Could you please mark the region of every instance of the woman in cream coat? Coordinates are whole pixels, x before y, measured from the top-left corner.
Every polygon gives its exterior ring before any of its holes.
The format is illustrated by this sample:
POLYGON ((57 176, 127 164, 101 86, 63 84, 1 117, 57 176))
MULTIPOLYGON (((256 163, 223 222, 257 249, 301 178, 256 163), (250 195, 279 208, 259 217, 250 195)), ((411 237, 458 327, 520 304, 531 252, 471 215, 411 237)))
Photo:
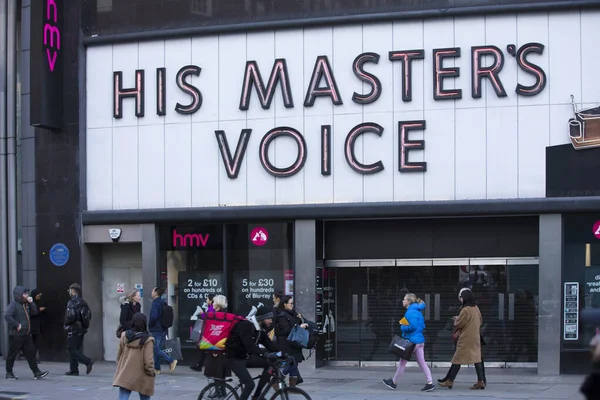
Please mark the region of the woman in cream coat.
POLYGON ((454 325, 456 333, 458 337, 455 353, 451 361, 452 364, 448 373, 444 379, 438 381, 440 386, 451 389, 455 379, 462 365, 474 364, 478 380, 470 389, 475 390, 481 389, 482 391, 486 387, 482 360, 481 355, 481 343, 480 328, 482 324, 482 318, 481 313, 475 302, 475 298, 473 292, 469 290, 465 290, 460 293, 459 297, 463 305, 458 316, 454 317, 454 325))

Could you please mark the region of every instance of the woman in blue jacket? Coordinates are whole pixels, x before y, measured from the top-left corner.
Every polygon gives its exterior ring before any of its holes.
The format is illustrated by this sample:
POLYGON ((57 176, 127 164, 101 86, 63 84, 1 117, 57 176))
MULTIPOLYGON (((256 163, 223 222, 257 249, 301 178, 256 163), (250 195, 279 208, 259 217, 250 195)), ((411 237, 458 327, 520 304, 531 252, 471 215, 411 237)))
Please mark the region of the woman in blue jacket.
MULTIPOLYGON (((402 304, 407 310, 400 326, 401 336, 415 344, 414 352, 419 366, 425 374, 427 380, 426 384, 421 391, 434 391, 435 387, 433 383, 431 372, 425 361, 424 354, 424 347, 425 339, 423 333, 425 326, 424 318, 421 311, 426 307, 425 303, 414 294, 409 293, 405 295, 402 304)), ((406 365, 408 361, 401 359, 396 372, 392 379, 384 379, 383 383, 391 389, 396 389, 398 381, 404 372, 406 365)))

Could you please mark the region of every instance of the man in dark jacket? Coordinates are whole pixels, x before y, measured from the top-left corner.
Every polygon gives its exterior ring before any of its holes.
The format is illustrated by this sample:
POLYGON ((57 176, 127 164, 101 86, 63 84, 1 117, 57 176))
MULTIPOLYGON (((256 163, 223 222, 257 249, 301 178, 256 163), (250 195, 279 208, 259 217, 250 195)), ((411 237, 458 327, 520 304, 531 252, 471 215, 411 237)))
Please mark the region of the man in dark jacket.
MULTIPOLYGON (((260 357, 264 359, 276 360, 278 356, 274 353, 279 350, 277 346, 268 336, 266 331, 272 323, 273 314, 271 310, 263 306, 258 309, 256 315, 251 317, 247 320, 241 321, 236 324, 231 331, 226 342, 227 367, 236 374, 243 386, 240 400, 247 400, 255 386, 253 379, 248 371, 247 366, 249 358, 256 358, 260 357), (265 347, 259 347, 260 344, 265 347)), ((269 380, 268 369, 270 365, 266 363, 262 374, 253 397, 253 399, 258 399, 260 393, 269 380)), ((257 364, 254 359, 252 364, 257 364)))
POLYGON ((35 349, 32 338, 30 320, 32 315, 36 315, 38 311, 36 306, 33 302, 33 298, 29 296, 29 289, 21 286, 16 286, 13 291, 14 300, 8 306, 5 313, 5 319, 9 327, 9 349, 6 361, 6 379, 13 380, 19 379, 13 373, 13 367, 17 356, 22 349, 28 362, 30 368, 34 374, 34 379, 40 379, 48 376, 48 371, 43 372, 39 370, 35 358, 35 349))
POLYGON ((163 351, 163 347, 166 340, 168 329, 163 327, 161 323, 162 311, 165 302, 162 297, 164 290, 156 286, 152 291, 151 295, 153 300, 150 315, 149 324, 149 331, 155 340, 154 341, 154 366, 157 375, 161 373, 161 360, 164 360, 170 367, 170 373, 173 373, 178 361, 172 358, 163 351))
POLYGON ((83 326, 82 319, 82 312, 84 308, 89 308, 84 299, 80 297, 81 287, 79 284, 75 283, 69 286, 68 292, 71 298, 68 302, 64 324, 64 327, 68 334, 68 345, 67 349, 70 356, 70 370, 64 374, 70 376, 79 376, 79 363, 86 365, 86 374, 90 374, 94 363, 90 358, 84 355, 82 347, 83 347, 84 336, 88 330, 83 326))

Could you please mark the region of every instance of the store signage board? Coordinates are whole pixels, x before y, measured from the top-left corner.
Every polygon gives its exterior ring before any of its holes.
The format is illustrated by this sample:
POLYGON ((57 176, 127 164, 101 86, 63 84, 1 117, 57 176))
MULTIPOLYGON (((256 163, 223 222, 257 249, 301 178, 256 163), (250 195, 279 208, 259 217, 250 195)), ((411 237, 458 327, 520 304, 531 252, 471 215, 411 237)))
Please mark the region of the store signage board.
MULTIPOLYGON (((100 182, 88 190, 88 210, 147 209, 381 202, 397 202, 535 198, 546 196, 546 147, 569 143, 567 121, 574 116, 571 96, 580 111, 597 102, 598 82, 592 69, 583 67, 580 57, 571 57, 572 48, 584 55, 598 52, 584 37, 593 37, 600 15, 591 14, 582 20, 576 13, 541 12, 512 14, 507 25, 506 16, 476 16, 322 27, 165 38, 135 43, 120 43, 86 48, 87 73, 95 77, 86 81, 87 107, 86 129, 90 142, 86 172, 89 182, 100 182), (548 40, 549 26, 566 26, 574 32, 548 40), (563 126, 550 135, 549 114, 563 126), (142 128, 145 140, 140 142, 134 125, 142 128), (124 181, 133 183, 131 191, 120 190, 124 181), (118 149, 130 148, 134 159, 118 149), (518 132, 532 132, 526 139, 518 132)), ((579 152, 586 160, 595 149, 579 152)), ((267 247, 277 232, 269 231, 267 247)))
POLYGON ((563 339, 566 341, 575 341, 579 339, 579 334, 578 330, 579 326, 579 282, 564 282, 564 315, 563 322, 564 320, 563 339))
MULTIPOLYGON (((259 102, 262 110, 270 110, 276 93, 280 95, 283 106, 288 109, 296 107, 313 108, 318 98, 328 99, 333 107, 342 106, 346 100, 362 106, 378 102, 384 88, 379 78, 365 69, 386 61, 402 69, 403 78, 394 91, 400 92, 403 104, 413 101, 413 64, 423 63, 426 58, 431 57, 433 68, 431 96, 435 102, 463 100, 463 88, 449 89, 451 79, 461 75, 460 67, 447 67, 444 63, 466 56, 471 59, 471 71, 462 71, 470 77, 470 88, 464 88, 464 95, 476 99, 482 98, 487 83, 498 98, 508 97, 507 88, 522 97, 533 97, 543 92, 548 82, 546 72, 531 59, 544 54, 545 44, 530 42, 518 46, 511 43, 505 45, 505 50, 492 45, 473 46, 469 49, 454 48, 435 48, 428 52, 424 49, 411 50, 390 48, 387 55, 370 52, 357 54, 350 66, 357 80, 366 84, 368 93, 347 92, 346 98, 342 95, 348 82, 337 79, 333 68, 334 58, 320 53, 315 59, 309 86, 303 94, 304 100, 300 105, 294 103, 291 80, 297 74, 306 74, 305 70, 283 58, 260 64, 255 60, 247 60, 239 88, 240 98, 238 109, 244 112, 249 111, 251 101, 259 102), (533 84, 525 85, 518 79, 514 82, 502 82, 499 73, 508 62, 513 62, 523 74, 535 78, 533 84), (486 58, 492 61, 492 65, 483 65, 486 58)), ((156 116, 167 116, 167 73, 173 72, 162 66, 153 71, 142 69, 113 71, 112 117, 117 120, 124 118, 124 101, 131 99, 135 106, 133 112, 129 107, 126 111, 141 119, 150 111, 146 104, 146 86, 156 85, 156 116), (124 83, 125 76, 134 78, 135 85, 126 87, 124 83), (156 75, 155 82, 149 82, 149 77, 156 75)), ((302 170, 307 159, 308 147, 304 135, 293 126, 277 126, 262 134, 259 150, 261 164, 267 173, 277 178, 286 178, 297 174, 302 170), (286 137, 294 141, 297 147, 296 160, 288 167, 276 167, 269 153, 270 146, 277 137, 286 137)), ((425 140, 409 140, 409 132, 426 130, 426 120, 396 120, 398 128, 398 172, 426 172, 427 162, 409 162, 409 152, 425 149, 425 140)), ((229 179, 237 179, 253 130, 247 128, 242 130, 236 145, 230 140, 233 133, 218 129, 213 132, 229 179), (235 145, 235 155, 230 151, 235 145)), ((361 136, 368 133, 382 136, 384 128, 375 121, 359 123, 346 133, 344 153, 348 166, 357 173, 365 175, 378 173, 384 170, 384 164, 381 160, 370 164, 363 163, 355 152, 355 145, 361 136)), ((180 115, 191 115, 201 110, 204 100, 210 101, 210 94, 190 82, 193 76, 200 77, 203 69, 197 65, 182 65, 174 78, 178 89, 190 97, 190 103, 186 105, 178 103, 173 110, 180 115)), ((321 176, 331 176, 332 135, 342 133, 333 131, 330 124, 320 126, 321 146, 321 176)))
POLYGON ((593 233, 596 238, 600 240, 600 220, 596 222, 593 227, 593 233))

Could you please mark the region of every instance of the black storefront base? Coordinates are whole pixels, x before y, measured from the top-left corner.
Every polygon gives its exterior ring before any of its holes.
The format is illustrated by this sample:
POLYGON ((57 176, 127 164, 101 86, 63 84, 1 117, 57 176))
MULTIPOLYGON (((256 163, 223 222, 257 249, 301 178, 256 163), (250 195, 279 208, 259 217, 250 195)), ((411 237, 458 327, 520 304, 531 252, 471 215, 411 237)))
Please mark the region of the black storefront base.
POLYGON ((221 207, 131 210, 82 211, 82 221, 83 225, 145 223, 178 223, 192 220, 206 222, 214 221, 219 222, 266 221, 308 219, 324 220, 343 219, 413 218, 440 217, 528 215, 596 212, 600 211, 600 196, 584 197, 513 199, 448 201, 392 202, 317 204, 261 206, 221 207))

